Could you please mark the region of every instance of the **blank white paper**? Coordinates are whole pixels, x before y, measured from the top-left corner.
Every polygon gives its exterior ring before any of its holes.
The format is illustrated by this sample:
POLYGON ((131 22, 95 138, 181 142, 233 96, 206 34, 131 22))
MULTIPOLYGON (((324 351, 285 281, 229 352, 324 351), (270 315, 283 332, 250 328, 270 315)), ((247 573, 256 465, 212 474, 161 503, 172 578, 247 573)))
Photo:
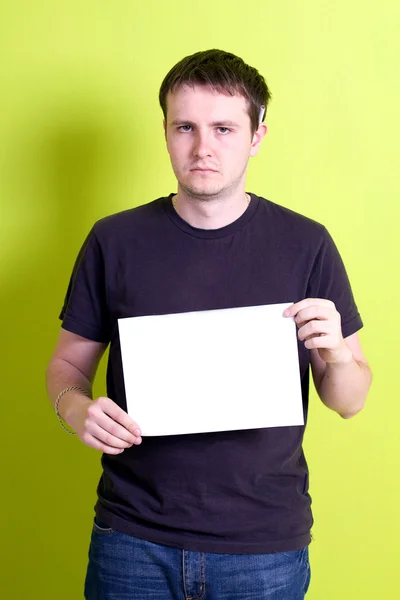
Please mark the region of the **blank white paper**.
POLYGON ((304 424, 295 320, 281 316, 283 312, 291 303, 249 307, 119 319, 119 330, 128 414, 139 424, 143 436, 155 436, 300 425, 304 424))

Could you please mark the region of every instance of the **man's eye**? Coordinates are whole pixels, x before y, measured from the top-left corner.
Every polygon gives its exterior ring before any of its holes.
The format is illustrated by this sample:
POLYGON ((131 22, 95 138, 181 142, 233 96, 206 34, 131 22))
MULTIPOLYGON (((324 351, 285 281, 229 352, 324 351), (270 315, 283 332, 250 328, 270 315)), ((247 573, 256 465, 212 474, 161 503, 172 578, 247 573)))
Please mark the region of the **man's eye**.
POLYGON ((231 131, 229 128, 225 127, 218 127, 217 129, 219 133, 222 133, 220 134, 225 135, 231 131))
POLYGON ((182 132, 189 132, 192 128, 192 126, 190 125, 183 125, 178 127, 178 130, 182 132))

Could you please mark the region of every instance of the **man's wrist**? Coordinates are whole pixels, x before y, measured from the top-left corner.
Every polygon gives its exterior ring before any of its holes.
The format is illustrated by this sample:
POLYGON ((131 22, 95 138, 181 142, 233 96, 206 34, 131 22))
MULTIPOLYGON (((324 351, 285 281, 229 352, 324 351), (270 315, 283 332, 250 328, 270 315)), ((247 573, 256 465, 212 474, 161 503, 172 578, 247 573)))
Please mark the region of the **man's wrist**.
POLYGON ((337 368, 341 368, 346 367, 353 362, 354 362, 354 358, 353 354, 351 350, 343 339, 343 346, 335 353, 333 353, 332 360, 326 360, 327 365, 337 368))
POLYGON ((354 357, 350 349, 348 349, 348 352, 343 353, 343 355, 332 361, 326 363, 327 368, 333 370, 339 370, 348 368, 352 364, 357 362, 354 357))
POLYGON ((77 409, 81 408, 83 404, 87 404, 91 402, 91 395, 89 391, 77 386, 69 386, 61 391, 56 399, 55 408, 56 413, 59 420, 61 419, 71 426, 71 421, 74 421, 74 415, 77 409))

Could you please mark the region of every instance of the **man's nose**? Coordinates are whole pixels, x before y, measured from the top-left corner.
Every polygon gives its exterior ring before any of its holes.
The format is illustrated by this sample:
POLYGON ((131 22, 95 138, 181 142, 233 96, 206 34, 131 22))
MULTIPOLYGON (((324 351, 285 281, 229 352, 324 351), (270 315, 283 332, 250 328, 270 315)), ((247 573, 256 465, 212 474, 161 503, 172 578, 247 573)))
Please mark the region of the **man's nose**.
POLYGON ((195 139, 194 147, 193 152, 194 156, 201 158, 204 158, 212 155, 212 151, 209 136, 204 132, 197 132, 195 139))

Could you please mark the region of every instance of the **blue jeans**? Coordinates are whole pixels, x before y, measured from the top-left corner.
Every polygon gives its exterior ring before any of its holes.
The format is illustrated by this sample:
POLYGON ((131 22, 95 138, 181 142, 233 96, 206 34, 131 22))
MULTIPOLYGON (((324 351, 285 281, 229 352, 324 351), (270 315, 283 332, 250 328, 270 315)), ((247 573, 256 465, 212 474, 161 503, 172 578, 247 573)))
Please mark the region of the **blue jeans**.
POLYGON ((105 524, 94 521, 85 586, 85 600, 265 600, 303 600, 309 584, 310 572, 308 557, 308 547, 300 550, 273 554, 223 554, 188 551, 149 542, 110 529, 105 524))

